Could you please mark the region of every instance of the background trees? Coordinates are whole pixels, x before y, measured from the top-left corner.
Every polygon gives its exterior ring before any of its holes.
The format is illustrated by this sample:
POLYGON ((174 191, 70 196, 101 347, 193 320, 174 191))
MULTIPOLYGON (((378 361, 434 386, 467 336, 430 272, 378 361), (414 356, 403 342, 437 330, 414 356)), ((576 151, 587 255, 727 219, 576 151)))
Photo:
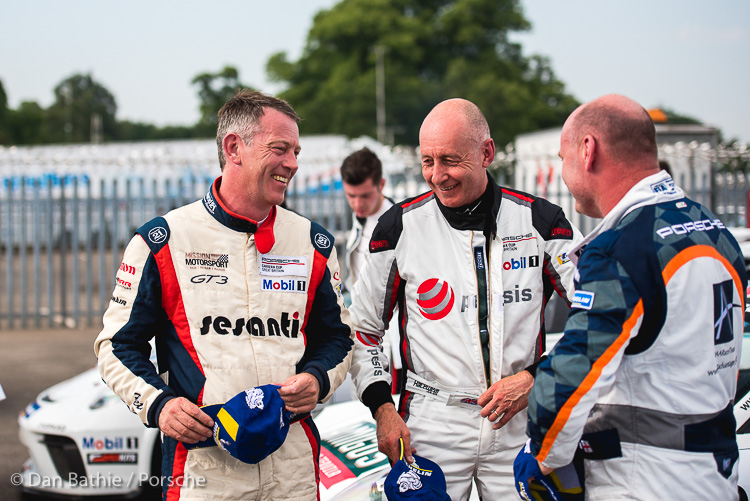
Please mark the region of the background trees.
POLYGON ((267 62, 267 73, 271 79, 287 86, 281 96, 290 101, 304 119, 304 133, 342 133, 352 136, 364 134, 376 137, 376 46, 384 51, 386 114, 389 131, 397 143, 416 144, 420 124, 429 110, 442 99, 461 96, 475 102, 486 114, 494 137, 500 145, 507 143, 518 133, 561 124, 578 102, 565 92, 564 85, 555 76, 547 59, 540 57, 524 57, 520 45, 510 41, 509 33, 529 29, 518 0, 343 0, 333 7, 316 15, 302 55, 297 62, 288 61, 285 53, 274 54, 267 62))
POLYGON ((198 87, 201 117, 195 127, 198 134, 207 137, 215 136, 218 123, 217 113, 224 103, 234 95, 239 88, 248 87, 240 83, 238 70, 232 66, 225 66, 222 70, 214 73, 203 73, 196 76, 191 83, 198 87))

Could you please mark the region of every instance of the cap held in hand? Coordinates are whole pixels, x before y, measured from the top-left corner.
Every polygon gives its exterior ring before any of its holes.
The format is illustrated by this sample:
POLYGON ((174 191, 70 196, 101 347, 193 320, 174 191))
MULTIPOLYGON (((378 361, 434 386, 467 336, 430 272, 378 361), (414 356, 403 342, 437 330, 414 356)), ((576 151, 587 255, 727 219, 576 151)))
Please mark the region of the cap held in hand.
POLYGON ((530 441, 527 442, 515 459, 513 467, 517 490, 521 499, 528 501, 584 501, 584 490, 581 476, 574 462, 555 470, 546 476, 542 474, 537 460, 531 452, 530 441))
POLYGON ((414 454, 414 463, 408 464, 404 457, 404 448, 403 439, 400 439, 400 459, 393 466, 386 478, 384 485, 384 490, 389 501, 408 500, 441 501, 451 501, 446 491, 446 480, 441 468, 434 462, 414 454))
POLYGON ((205 406, 200 408, 214 420, 213 437, 194 444, 183 444, 188 449, 194 449, 218 446, 242 462, 253 464, 260 462, 280 447, 286 439, 289 430, 290 416, 278 391, 279 386, 269 384, 242 391, 225 403, 205 406))

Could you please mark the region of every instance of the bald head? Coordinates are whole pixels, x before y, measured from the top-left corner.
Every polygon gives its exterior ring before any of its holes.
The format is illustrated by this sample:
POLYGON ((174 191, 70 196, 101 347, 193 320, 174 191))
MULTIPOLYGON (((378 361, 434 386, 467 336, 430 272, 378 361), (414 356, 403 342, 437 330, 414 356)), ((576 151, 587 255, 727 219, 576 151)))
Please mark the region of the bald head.
POLYGON ((647 112, 641 105, 631 99, 621 95, 612 94, 603 96, 579 107, 569 118, 566 124, 574 144, 578 144, 585 135, 590 134, 596 138, 604 153, 613 160, 644 164, 651 170, 657 163, 657 150, 654 124, 647 112))
POLYGON ((434 107, 424 120, 420 132, 420 138, 426 129, 433 131, 437 128, 444 129, 450 127, 454 133, 458 132, 470 138, 480 144, 490 138, 490 130, 485 116, 475 104, 467 100, 459 98, 444 100, 434 107))
POLYGON ((425 119, 420 130, 420 150, 423 177, 444 206, 457 208, 474 202, 483 194, 488 183, 486 168, 494 161, 495 145, 489 134, 489 127, 484 116, 477 106, 465 99, 452 99, 439 103, 425 119))

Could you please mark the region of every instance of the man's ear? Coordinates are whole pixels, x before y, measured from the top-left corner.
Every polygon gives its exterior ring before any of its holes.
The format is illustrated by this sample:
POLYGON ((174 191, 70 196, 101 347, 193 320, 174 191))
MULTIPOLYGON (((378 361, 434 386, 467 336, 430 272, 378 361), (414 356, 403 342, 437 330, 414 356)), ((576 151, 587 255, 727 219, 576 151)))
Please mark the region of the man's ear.
POLYGON ((590 172, 593 168, 594 161, 596 160, 597 151, 596 147, 597 147, 596 139, 592 135, 588 134, 581 140, 580 150, 581 160, 585 170, 590 172))
POLYGON ((241 139, 236 133, 229 133, 223 138, 222 145, 225 158, 227 163, 237 164, 241 164, 240 153, 240 145, 241 139))
POLYGON ((379 183, 379 191, 383 192, 382 191, 385 185, 386 181, 387 180, 383 177, 382 177, 379 183))
POLYGON ((494 160, 496 151, 495 144, 493 139, 489 138, 490 139, 485 140, 482 146, 482 165, 485 169, 490 166, 494 160))

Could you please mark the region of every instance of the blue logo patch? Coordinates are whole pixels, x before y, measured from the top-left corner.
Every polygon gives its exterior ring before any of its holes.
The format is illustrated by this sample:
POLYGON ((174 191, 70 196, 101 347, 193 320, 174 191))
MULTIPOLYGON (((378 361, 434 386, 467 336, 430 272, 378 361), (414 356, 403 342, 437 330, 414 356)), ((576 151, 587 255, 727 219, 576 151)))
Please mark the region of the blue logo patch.
POLYGON ((713 285, 714 305, 714 339, 715 345, 723 344, 732 341, 734 336, 732 308, 742 306, 733 304, 733 283, 732 279, 713 285))
POLYGON ((670 179, 661 181, 657 183, 651 185, 651 190, 655 193, 676 193, 674 182, 670 177, 670 179))
POLYGON ((592 308, 595 295, 593 292, 579 290, 575 290, 574 297, 570 308, 579 308, 589 310, 592 308))

